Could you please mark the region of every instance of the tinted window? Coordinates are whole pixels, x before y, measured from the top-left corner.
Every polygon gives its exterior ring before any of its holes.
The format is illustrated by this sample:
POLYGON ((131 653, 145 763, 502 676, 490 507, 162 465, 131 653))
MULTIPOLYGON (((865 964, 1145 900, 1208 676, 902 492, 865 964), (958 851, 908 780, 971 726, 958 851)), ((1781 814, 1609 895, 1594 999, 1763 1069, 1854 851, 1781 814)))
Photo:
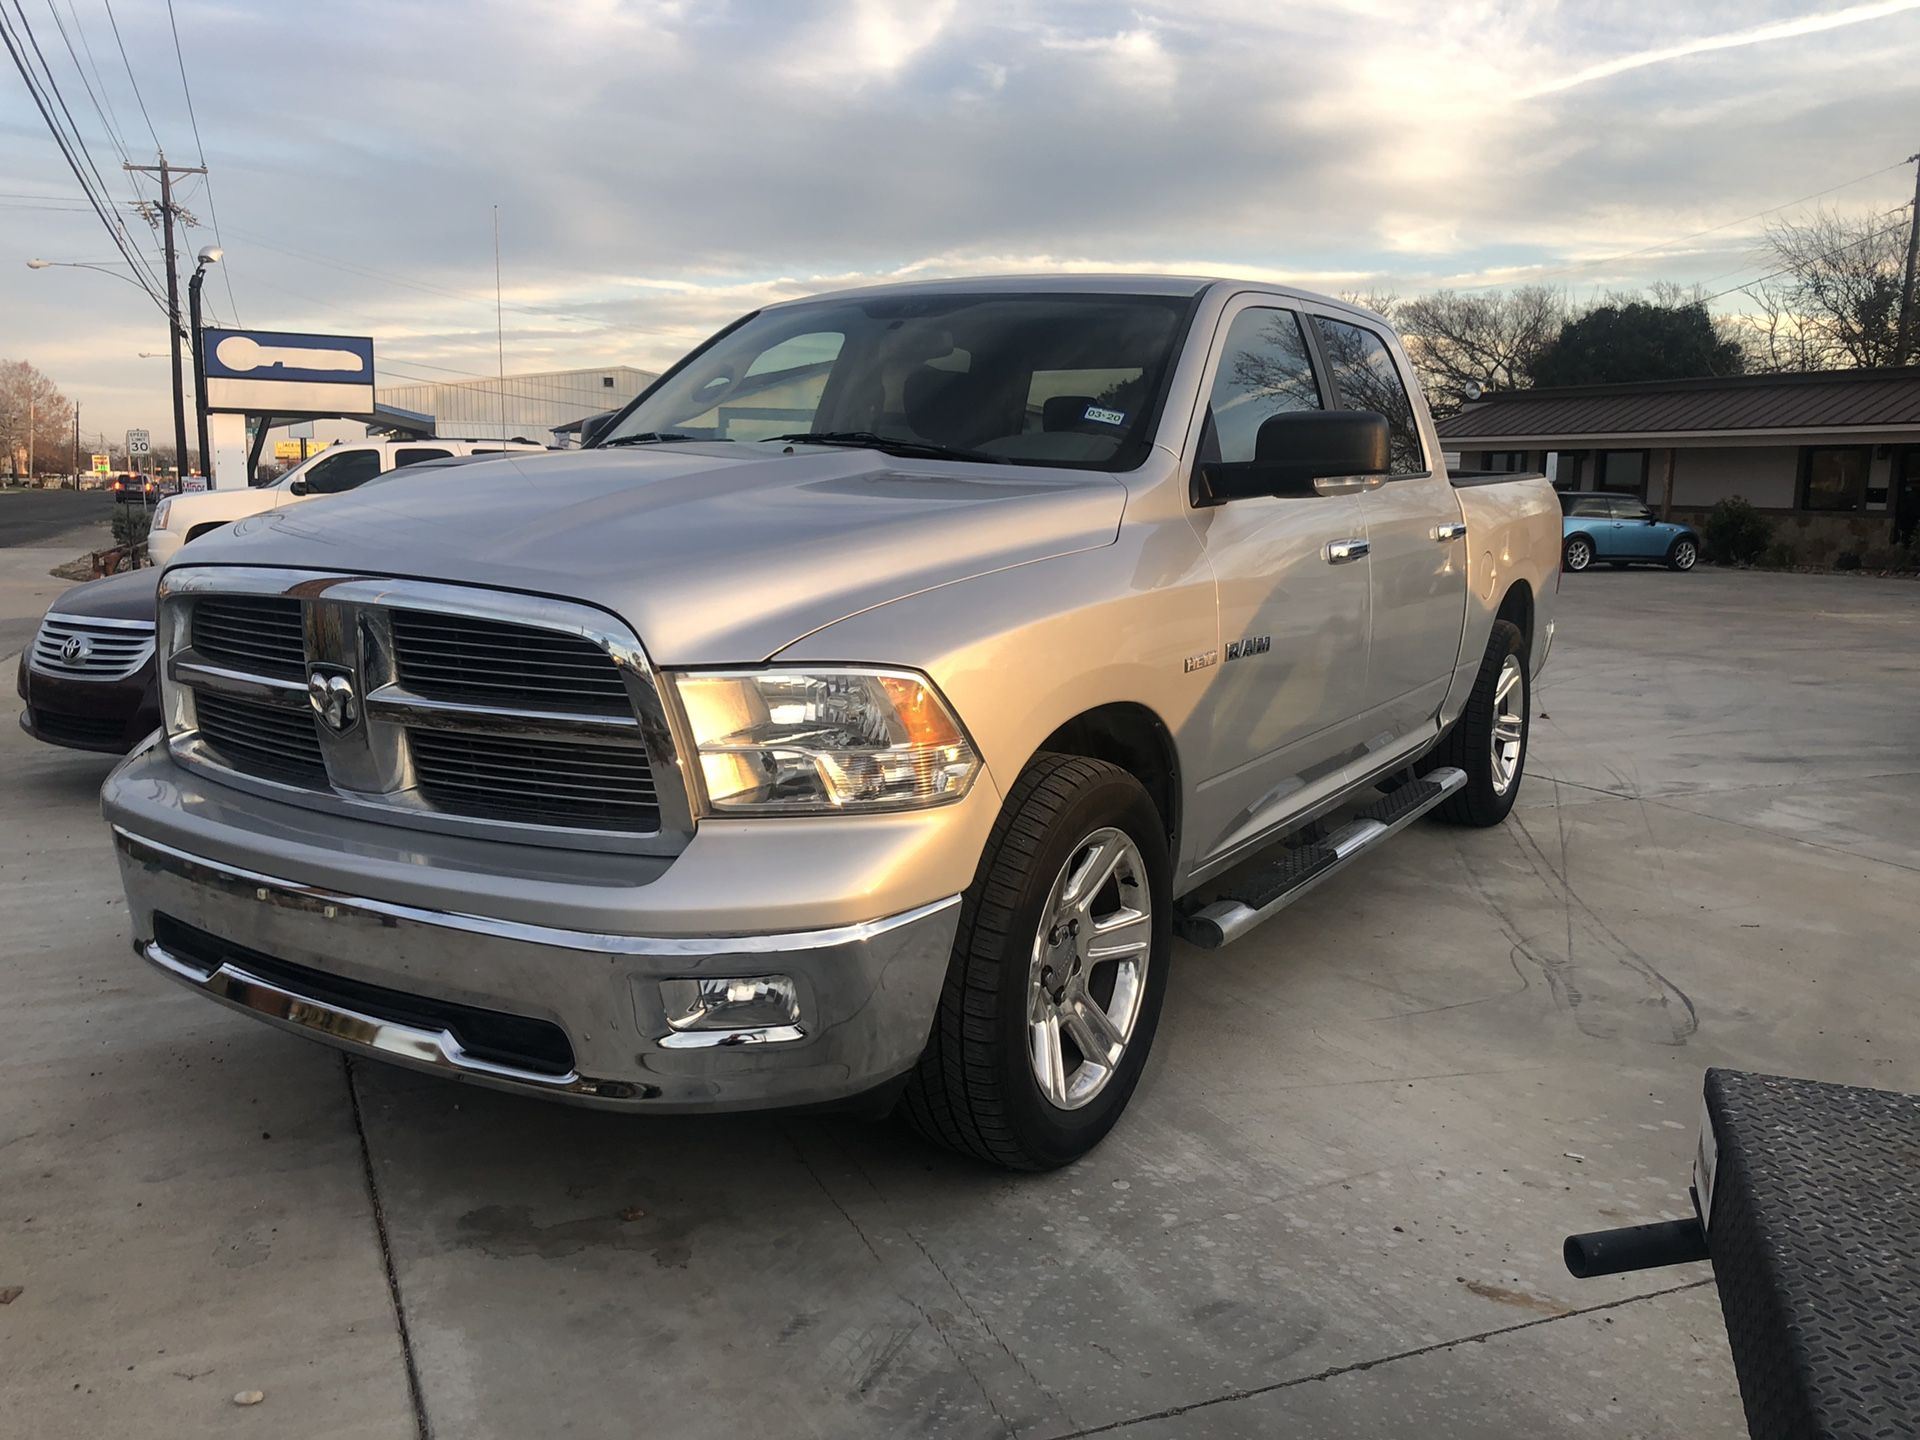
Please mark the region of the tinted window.
POLYGON ((1229 463, 1250 462, 1254 457, 1257 433, 1262 422, 1277 413, 1324 408, 1299 318, 1291 311, 1253 307, 1241 312, 1231 324, 1209 397, 1209 416, 1212 439, 1207 458, 1229 463))
POLYGON ((451 458, 451 450, 436 448, 406 448, 395 451, 394 459, 396 468, 418 463, 429 460, 451 458))
POLYGON ((1576 494, 1563 497, 1563 508, 1567 513, 1577 517, 1592 518, 1610 518, 1611 512, 1609 502, 1606 497, 1587 494, 1576 494))
POLYGON ((1376 333, 1356 325, 1318 317, 1314 320, 1342 408, 1375 411, 1387 419, 1390 437, 1390 475, 1420 474, 1428 469, 1410 399, 1386 342, 1376 333))
POLYGON ((1598 452, 1595 460, 1596 488, 1607 491, 1644 497, 1647 483, 1647 452, 1642 450, 1598 452))
POLYGON ((1645 521, 1651 517, 1651 512, 1648 506, 1640 501, 1629 499, 1620 499, 1612 502, 1613 518, 1620 520, 1645 521))
POLYGON ((1130 470, 1144 458, 1156 426, 1166 372, 1176 356, 1191 304, 1185 297, 1097 294, 900 293, 779 307, 755 315, 700 350, 594 441, 597 445, 651 433, 750 443, 801 432, 859 432, 890 440, 977 452, 1014 463, 1130 470), (1035 376, 1063 372, 1138 374, 1122 403, 1081 412, 1082 427, 1051 430, 1031 423, 1030 406, 1054 397, 1035 390, 1035 376))
POLYGON ((1869 451, 1858 448, 1809 449, 1806 457, 1802 504, 1804 509, 1822 511, 1852 511, 1863 509, 1867 479, 1869 451))
POLYGON ((346 450, 318 461, 302 476, 309 494, 332 494, 349 490, 379 475, 381 471, 381 457, 376 450, 346 450))

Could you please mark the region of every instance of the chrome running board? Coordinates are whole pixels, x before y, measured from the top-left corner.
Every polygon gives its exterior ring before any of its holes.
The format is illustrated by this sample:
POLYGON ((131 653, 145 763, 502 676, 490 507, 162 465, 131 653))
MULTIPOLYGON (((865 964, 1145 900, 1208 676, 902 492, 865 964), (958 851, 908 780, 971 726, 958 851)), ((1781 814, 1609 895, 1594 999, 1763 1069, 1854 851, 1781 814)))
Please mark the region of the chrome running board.
POLYGON ((1407 784, 1358 811, 1350 821, 1326 839, 1298 846, 1255 868, 1232 889, 1190 915, 1176 916, 1175 931, 1180 937, 1201 948, 1216 949, 1235 940, 1306 895, 1328 878, 1445 800, 1467 783, 1465 771, 1445 766, 1407 784))

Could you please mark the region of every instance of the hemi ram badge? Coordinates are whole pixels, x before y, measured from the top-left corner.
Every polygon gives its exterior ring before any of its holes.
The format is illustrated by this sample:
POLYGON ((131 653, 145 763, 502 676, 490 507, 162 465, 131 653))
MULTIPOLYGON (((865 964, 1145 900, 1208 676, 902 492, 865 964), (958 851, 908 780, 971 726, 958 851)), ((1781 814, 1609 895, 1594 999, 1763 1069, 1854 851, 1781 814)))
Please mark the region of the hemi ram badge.
POLYGON ((1230 662, 1237 659, 1245 658, 1267 653, 1271 648, 1271 637, 1266 635, 1248 637, 1228 642, 1226 648, 1225 659, 1230 662))
POLYGON ((1185 672, 1190 673, 1214 666, 1218 661, 1218 650, 1210 650, 1186 657, 1184 664, 1185 672))

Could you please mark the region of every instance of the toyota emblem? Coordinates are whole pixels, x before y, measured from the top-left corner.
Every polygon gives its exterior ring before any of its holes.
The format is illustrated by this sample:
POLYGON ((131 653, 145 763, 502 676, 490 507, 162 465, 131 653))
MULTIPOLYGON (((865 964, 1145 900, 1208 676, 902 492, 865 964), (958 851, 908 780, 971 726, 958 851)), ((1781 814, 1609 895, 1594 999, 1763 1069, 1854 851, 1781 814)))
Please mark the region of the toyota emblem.
POLYGON ((76 634, 67 638, 61 648, 60 653, 63 662, 69 665, 76 666, 83 664, 92 655, 92 646, 86 636, 76 634))
POLYGON ((312 664, 308 672, 308 696, 313 709, 321 721, 334 734, 347 734, 359 721, 359 704, 351 672, 341 667, 312 664))

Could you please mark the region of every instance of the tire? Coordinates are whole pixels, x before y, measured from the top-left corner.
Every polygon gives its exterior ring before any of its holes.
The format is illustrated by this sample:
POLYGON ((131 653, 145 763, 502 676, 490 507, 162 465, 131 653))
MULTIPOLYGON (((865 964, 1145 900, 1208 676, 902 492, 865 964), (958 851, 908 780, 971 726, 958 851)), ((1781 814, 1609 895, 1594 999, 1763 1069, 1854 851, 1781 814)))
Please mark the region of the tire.
POLYGON ((1563 570, 1572 573, 1577 573, 1587 570, 1593 563, 1595 556, 1592 541, 1584 535, 1575 535, 1565 542, 1563 553, 1563 570))
MULTIPOLYGON (((957 1151, 1008 1169, 1034 1171, 1064 1166, 1092 1149, 1116 1123, 1139 1079, 1159 1020, 1171 948, 1170 868, 1164 822, 1141 784, 1126 771, 1102 761, 1050 753, 1039 755, 1016 782, 989 837, 974 882, 965 894, 949 971, 927 1046, 901 1097, 901 1114, 926 1137, 957 1151), (1108 1010, 1131 1014, 1117 1060, 1103 1066, 1078 1051, 1039 977, 1058 977, 1068 1002, 1092 1000, 1116 1031, 1121 1027, 1108 1010), (1103 836, 1124 839, 1132 853, 1087 900, 1086 928, 1069 935, 1060 923, 1063 886, 1075 864, 1087 864, 1090 843, 1103 836), (1127 979, 1128 956, 1084 960, 1104 905, 1110 922, 1143 888, 1149 901, 1145 917, 1125 923, 1126 934, 1110 944, 1137 943, 1140 970, 1127 979), (1055 1092, 1072 1102, 1075 1080, 1088 1092, 1065 1107, 1046 1095, 1030 1043, 1036 1039, 1035 1004, 1052 1022, 1055 1092), (1070 976, 1057 976, 1047 961, 1074 967, 1070 976)), ((1038 1024, 1043 1050, 1047 1021, 1038 1024)))
POLYGON ((1516 624, 1495 620, 1475 684, 1462 714, 1424 767, 1453 766, 1465 771, 1468 782, 1432 812, 1445 822, 1476 827, 1490 827, 1501 823, 1511 810, 1523 776, 1530 732, 1531 684, 1524 636, 1516 624), (1494 760, 1495 722, 1511 722, 1517 716, 1517 747, 1503 781, 1494 760), (1504 697, 1499 693, 1510 664, 1518 679, 1504 697))
POLYGON ((1666 562, 1671 571, 1686 572, 1692 570, 1698 562, 1698 542, 1694 537, 1683 535, 1674 541, 1666 558, 1666 562))

